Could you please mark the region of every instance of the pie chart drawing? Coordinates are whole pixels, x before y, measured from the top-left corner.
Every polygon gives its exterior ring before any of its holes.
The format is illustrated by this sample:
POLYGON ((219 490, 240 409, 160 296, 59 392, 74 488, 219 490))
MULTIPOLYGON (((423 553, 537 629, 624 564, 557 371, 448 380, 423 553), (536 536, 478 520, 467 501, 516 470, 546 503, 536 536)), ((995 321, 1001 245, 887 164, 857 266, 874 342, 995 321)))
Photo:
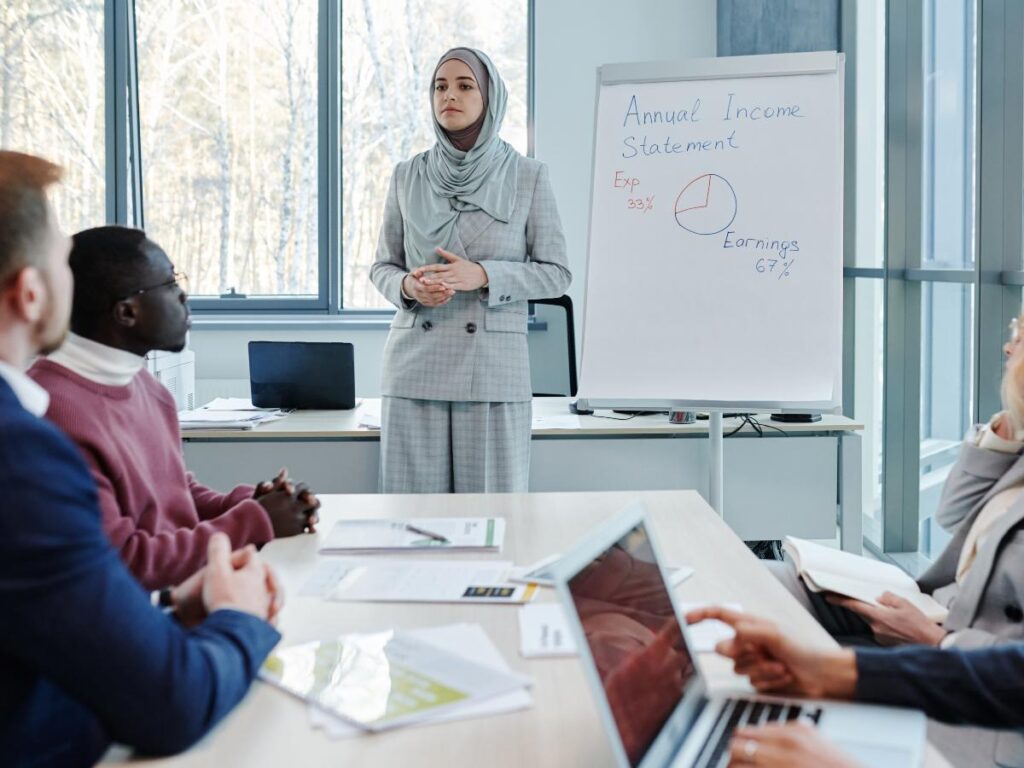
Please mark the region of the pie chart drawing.
POLYGON ((674 210, 677 224, 685 230, 697 235, 714 235, 726 229, 734 221, 737 211, 737 199, 735 191, 729 181, 717 174, 707 173, 691 180, 682 190, 676 200, 674 210))

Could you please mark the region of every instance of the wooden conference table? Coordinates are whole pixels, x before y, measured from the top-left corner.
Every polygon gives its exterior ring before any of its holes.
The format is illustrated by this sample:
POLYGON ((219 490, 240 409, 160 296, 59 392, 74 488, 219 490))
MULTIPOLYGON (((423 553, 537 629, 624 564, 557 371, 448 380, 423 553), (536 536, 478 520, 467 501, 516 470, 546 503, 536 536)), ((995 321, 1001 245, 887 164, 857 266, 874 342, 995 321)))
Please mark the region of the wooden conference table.
MULTIPOLYGON (((518 607, 486 605, 339 603, 297 596, 317 560, 319 541, 341 517, 462 516, 504 516, 508 522, 504 549, 500 554, 463 556, 527 563, 570 548, 581 535, 638 498, 646 504, 667 565, 689 565, 696 573, 676 589, 680 600, 733 602, 774 618, 809 643, 826 648, 835 643, 775 579, 771 579, 750 552, 695 491, 426 496, 350 495, 324 497, 318 534, 276 541, 264 548, 262 556, 278 570, 288 596, 279 624, 285 643, 293 644, 351 632, 414 628, 462 622, 480 623, 513 668, 533 678, 533 707, 519 712, 333 741, 310 727, 306 705, 265 684, 257 683, 246 698, 206 739, 176 758, 132 762, 173 766, 295 766, 414 766, 424 768, 486 765, 490 767, 611 766, 613 759, 578 658, 525 660, 518 653, 518 607)), ((704 653, 699 661, 714 688, 742 686, 723 659, 704 653)), ((945 760, 929 745, 927 766, 948 766, 945 760)), ((556 601, 552 590, 543 589, 537 600, 556 601)))

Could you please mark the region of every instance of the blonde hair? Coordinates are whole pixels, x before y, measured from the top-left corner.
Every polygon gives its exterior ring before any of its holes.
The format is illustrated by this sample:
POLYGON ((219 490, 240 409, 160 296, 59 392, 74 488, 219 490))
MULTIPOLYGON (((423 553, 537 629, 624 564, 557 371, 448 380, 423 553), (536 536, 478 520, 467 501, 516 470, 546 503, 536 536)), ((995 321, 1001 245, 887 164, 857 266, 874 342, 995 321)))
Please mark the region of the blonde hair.
MULTIPOLYGON (((1002 380, 1001 389, 1001 397, 1015 435, 1024 428, 1024 340, 1015 348, 1006 366, 1002 380)), ((1024 311, 1018 319, 1018 327, 1024 328, 1024 311)))

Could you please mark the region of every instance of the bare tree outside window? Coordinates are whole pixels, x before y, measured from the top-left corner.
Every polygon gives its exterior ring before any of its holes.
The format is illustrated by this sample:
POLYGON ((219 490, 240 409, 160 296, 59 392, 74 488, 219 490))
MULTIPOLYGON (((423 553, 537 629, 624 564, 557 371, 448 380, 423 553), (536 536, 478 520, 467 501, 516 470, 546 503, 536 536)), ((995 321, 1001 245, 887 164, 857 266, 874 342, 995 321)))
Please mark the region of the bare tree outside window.
POLYGON ((430 147, 434 141, 430 112, 430 80, 436 60, 449 48, 466 44, 484 51, 493 59, 509 90, 509 104, 501 136, 524 154, 527 150, 527 0, 352 0, 343 3, 342 75, 342 171, 343 183, 342 236, 344 307, 356 309, 390 307, 369 280, 368 273, 374 258, 388 184, 394 164, 430 147))
POLYGON ((53 203, 64 227, 73 232, 105 223, 104 61, 103 8, 102 0, 3 0, 0 4, 0 148, 39 155, 65 167, 65 182, 55 189, 53 203))
MULTIPOLYGON (((247 296, 320 298, 320 241, 319 174, 318 31, 318 0, 135 0, 142 172, 147 231, 189 277, 194 297, 217 297, 233 289, 247 296)), ((492 57, 509 87, 509 104, 502 135, 522 153, 527 151, 527 0, 340 0, 342 16, 341 125, 341 253, 326 254, 330 261, 341 260, 342 306, 353 310, 388 307, 367 278, 375 253, 388 180, 395 163, 429 147, 434 141, 430 120, 430 76, 440 54, 457 44, 480 48, 492 57)), ((104 0, 3 0, 0 4, 0 146, 43 155, 68 169, 54 202, 64 223, 72 231, 105 223, 104 0)))
POLYGON ((136 0, 139 92, 146 223, 151 236, 165 247, 177 265, 189 274, 194 296, 217 296, 233 288, 241 294, 267 296, 316 296, 318 292, 317 79, 317 3, 313 0, 136 0))

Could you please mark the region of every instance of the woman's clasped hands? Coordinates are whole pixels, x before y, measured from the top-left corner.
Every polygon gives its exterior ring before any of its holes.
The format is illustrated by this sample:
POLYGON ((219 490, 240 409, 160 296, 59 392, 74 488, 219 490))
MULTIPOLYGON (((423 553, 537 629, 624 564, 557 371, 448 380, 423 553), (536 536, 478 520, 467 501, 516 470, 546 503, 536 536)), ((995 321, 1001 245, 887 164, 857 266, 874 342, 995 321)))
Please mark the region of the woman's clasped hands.
POLYGON ((450 301, 456 291, 470 291, 485 287, 488 283, 488 277, 485 270, 479 263, 465 259, 441 248, 437 248, 436 253, 444 259, 443 263, 425 265, 414 270, 404 277, 402 285, 405 294, 424 306, 433 307, 440 306, 450 301))

